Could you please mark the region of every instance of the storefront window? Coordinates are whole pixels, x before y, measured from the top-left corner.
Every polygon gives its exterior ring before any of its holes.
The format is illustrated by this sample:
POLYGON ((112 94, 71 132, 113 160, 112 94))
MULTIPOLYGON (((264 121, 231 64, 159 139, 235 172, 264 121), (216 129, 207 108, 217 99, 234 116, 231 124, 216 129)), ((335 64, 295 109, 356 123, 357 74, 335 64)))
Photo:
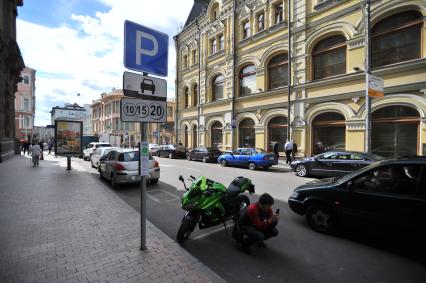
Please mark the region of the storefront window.
POLYGON ((346 38, 340 35, 336 35, 324 39, 317 43, 314 48, 312 53, 313 63, 313 76, 315 80, 328 77, 346 73, 346 38))
POLYGON ((313 154, 319 154, 331 150, 345 150, 345 137, 346 125, 345 117, 341 114, 333 112, 328 112, 319 115, 315 117, 312 123, 313 139, 312 145, 313 147, 313 154))
POLYGON ((278 148, 280 152, 284 152, 284 146, 286 142, 287 138, 287 118, 283 116, 279 116, 272 118, 268 124, 268 151, 272 152, 275 144, 278 142, 279 146, 278 148))
POLYGON ((252 119, 245 119, 240 122, 239 127, 239 143, 240 147, 255 147, 255 131, 254 127, 255 123, 252 119))
POLYGON ((217 122, 214 122, 211 128, 211 136, 212 140, 211 142, 212 146, 217 147, 221 147, 222 145, 222 126, 220 122, 216 121, 217 122))

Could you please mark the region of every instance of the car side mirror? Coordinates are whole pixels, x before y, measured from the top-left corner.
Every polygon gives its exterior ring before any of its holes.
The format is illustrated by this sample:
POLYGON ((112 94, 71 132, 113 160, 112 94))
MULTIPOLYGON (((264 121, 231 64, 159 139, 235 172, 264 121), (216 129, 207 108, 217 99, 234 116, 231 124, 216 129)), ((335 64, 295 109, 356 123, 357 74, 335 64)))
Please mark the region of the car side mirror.
POLYGON ((179 180, 184 183, 184 179, 182 175, 179 175, 179 180))

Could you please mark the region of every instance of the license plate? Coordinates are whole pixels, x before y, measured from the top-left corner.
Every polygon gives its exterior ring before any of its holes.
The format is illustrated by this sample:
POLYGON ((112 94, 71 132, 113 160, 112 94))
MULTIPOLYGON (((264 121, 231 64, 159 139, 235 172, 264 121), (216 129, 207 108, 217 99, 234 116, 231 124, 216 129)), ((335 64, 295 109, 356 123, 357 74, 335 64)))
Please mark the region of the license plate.
POLYGON ((276 158, 272 157, 269 157, 269 160, 274 160, 276 158))

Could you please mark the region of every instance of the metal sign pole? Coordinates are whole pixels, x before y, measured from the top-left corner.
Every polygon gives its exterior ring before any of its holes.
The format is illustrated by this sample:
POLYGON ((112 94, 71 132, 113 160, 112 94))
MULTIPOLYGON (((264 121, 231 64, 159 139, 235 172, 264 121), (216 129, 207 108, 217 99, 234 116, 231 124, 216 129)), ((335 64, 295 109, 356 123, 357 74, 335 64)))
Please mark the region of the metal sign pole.
MULTIPOLYGON (((140 250, 145 250, 147 249, 146 244, 146 178, 145 174, 142 174, 141 179, 141 233, 141 245, 140 250)), ((142 154, 142 143, 143 141, 147 141, 147 124, 146 122, 142 122, 140 123, 141 133, 141 139, 139 151, 140 156, 139 160, 140 164, 140 168, 142 169, 142 164, 141 160, 142 154)), ((147 73, 143 73, 144 77, 149 75, 147 73)))

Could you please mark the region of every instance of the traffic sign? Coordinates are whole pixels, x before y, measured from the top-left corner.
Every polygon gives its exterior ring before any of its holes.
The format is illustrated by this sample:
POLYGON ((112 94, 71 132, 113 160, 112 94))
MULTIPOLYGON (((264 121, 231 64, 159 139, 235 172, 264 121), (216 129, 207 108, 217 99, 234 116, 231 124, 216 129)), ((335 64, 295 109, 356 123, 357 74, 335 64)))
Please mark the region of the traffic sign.
POLYGON ((162 123, 166 123, 167 113, 167 101, 154 101, 131 98, 125 97, 121 99, 121 121, 126 122, 141 122, 162 123))
POLYGON ((143 176, 148 176, 149 174, 150 165, 149 162, 149 143, 146 141, 142 141, 140 144, 140 160, 141 168, 140 175, 143 176))
POLYGON ((380 98, 384 97, 384 81, 382 78, 369 74, 367 74, 368 86, 368 95, 372 97, 375 97, 380 98))
POLYGON ((161 76, 168 76, 168 50, 169 40, 168 35, 136 23, 126 20, 124 26, 124 66, 129 69, 161 76))
POLYGON ((157 78, 129 72, 124 72, 123 77, 123 91, 125 96, 147 99, 148 100, 152 100, 167 101, 167 81, 164 79, 157 78))

